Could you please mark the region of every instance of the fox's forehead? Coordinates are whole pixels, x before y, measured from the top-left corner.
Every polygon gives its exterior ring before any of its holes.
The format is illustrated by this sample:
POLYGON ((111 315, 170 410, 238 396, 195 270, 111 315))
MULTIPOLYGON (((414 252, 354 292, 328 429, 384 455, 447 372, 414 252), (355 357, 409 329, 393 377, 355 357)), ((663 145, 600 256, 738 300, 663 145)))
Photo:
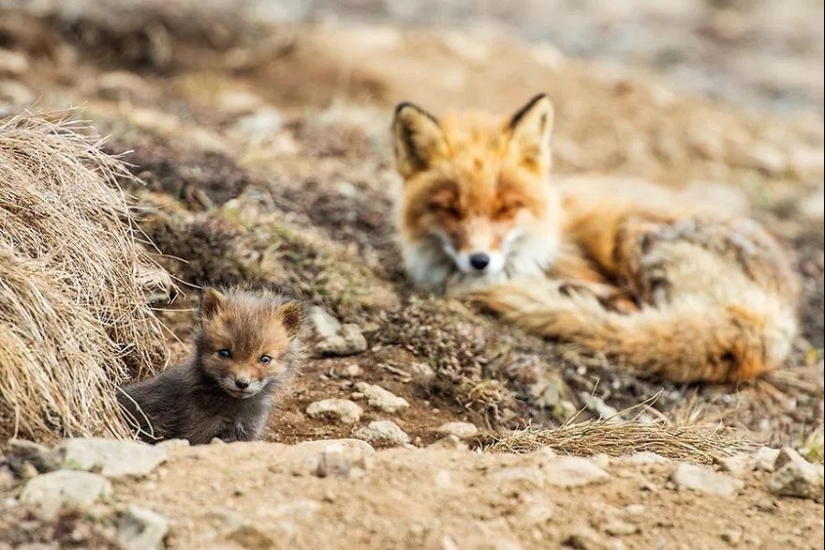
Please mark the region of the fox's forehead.
POLYGON ((232 350, 234 356, 238 358, 251 357, 264 353, 275 355, 286 349, 289 345, 289 338, 285 328, 273 312, 265 308, 254 308, 234 307, 221 312, 202 327, 204 337, 213 347, 224 347, 232 350))

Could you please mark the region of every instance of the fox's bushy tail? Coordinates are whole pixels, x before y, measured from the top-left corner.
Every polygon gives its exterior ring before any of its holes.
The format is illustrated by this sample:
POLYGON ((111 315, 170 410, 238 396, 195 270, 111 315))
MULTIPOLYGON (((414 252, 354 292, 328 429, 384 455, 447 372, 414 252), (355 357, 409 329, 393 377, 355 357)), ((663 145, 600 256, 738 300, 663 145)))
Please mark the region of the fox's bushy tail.
POLYGON ((739 290, 736 300, 714 301, 707 295, 691 294, 678 297, 661 306, 647 305, 627 315, 606 309, 595 296, 585 293, 562 293, 558 281, 542 280, 528 284, 510 283, 473 292, 472 299, 517 325, 533 333, 598 351, 643 375, 659 376, 677 382, 703 381, 720 383, 752 378, 783 364, 789 356, 797 329, 794 307, 779 296, 753 285, 739 290))

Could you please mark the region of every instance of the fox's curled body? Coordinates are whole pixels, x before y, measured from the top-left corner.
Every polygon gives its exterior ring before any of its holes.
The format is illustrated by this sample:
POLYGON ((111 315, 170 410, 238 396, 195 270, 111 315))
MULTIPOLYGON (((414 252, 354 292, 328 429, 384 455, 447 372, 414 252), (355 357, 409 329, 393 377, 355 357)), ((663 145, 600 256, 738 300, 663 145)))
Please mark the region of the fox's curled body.
POLYGON ((439 121, 415 105, 404 103, 397 107, 393 126, 398 170, 405 183, 397 201, 397 226, 406 272, 423 289, 461 295, 536 333, 600 351, 643 374, 661 376, 678 382, 699 381, 723 382, 751 378, 785 363, 797 330, 797 284, 787 252, 756 222, 703 201, 690 201, 676 192, 636 180, 598 176, 550 178, 553 110, 549 99, 541 94, 504 122, 483 114, 450 115, 439 121))

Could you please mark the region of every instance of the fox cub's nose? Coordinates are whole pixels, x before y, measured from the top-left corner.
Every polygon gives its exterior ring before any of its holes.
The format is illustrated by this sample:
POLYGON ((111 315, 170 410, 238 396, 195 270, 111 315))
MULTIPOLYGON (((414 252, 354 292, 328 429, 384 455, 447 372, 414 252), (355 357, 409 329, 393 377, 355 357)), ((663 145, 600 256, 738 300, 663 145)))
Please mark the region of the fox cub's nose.
POLYGON ((245 389, 250 386, 250 381, 246 379, 240 378, 239 378, 235 380, 235 384, 237 388, 241 389, 245 389))
POLYGON ((485 269, 490 263, 490 258, 488 254, 484 253, 475 253, 470 256, 469 260, 473 268, 480 271, 485 269))

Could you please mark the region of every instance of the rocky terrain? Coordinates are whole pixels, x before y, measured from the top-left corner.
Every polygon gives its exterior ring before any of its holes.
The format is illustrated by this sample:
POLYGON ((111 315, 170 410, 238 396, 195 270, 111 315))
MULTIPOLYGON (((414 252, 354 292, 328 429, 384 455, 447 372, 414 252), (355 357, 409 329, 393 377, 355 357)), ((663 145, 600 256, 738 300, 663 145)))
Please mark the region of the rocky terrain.
POLYGON ((399 3, 245 2, 230 10, 218 3, 96 0, 31 3, 4 0, 0 2, 0 116, 78 107, 70 115, 88 120, 146 185, 123 181, 148 248, 177 282, 154 297, 175 362, 185 357, 197 285, 247 282, 284 289, 313 305, 305 339, 310 357, 299 380, 280 397, 263 443, 191 447, 176 442, 150 450, 127 443, 79 441, 59 452, 18 442, 0 443, 0 542, 15 547, 42 543, 68 547, 130 547, 287 548, 615 548, 822 547, 823 303, 823 146, 820 2, 798 4, 780 18, 762 2, 752 12, 737 3, 677 2, 682 12, 614 6, 554 3, 558 21, 516 2, 512 18, 488 8, 484 20, 457 30, 424 26, 467 18, 429 10, 427 1, 405 15, 399 3), (413 99, 438 114, 455 107, 483 107, 509 113, 541 89, 556 103, 555 162, 558 173, 591 172, 638 176, 748 210, 793 249, 805 293, 800 313, 804 327, 790 367, 740 386, 682 386, 639 378, 605 358, 524 335, 460 303, 417 294, 405 282, 392 237, 391 201, 397 184, 387 132, 393 105, 413 99), (586 436, 600 418, 617 422, 614 438, 586 436), (516 431, 528 427, 550 429, 582 424, 567 436, 516 431), (631 422, 651 430, 621 443, 631 422), (387 15, 422 27, 405 29, 387 25, 387 15), (514 28, 533 43, 503 32, 514 28))

